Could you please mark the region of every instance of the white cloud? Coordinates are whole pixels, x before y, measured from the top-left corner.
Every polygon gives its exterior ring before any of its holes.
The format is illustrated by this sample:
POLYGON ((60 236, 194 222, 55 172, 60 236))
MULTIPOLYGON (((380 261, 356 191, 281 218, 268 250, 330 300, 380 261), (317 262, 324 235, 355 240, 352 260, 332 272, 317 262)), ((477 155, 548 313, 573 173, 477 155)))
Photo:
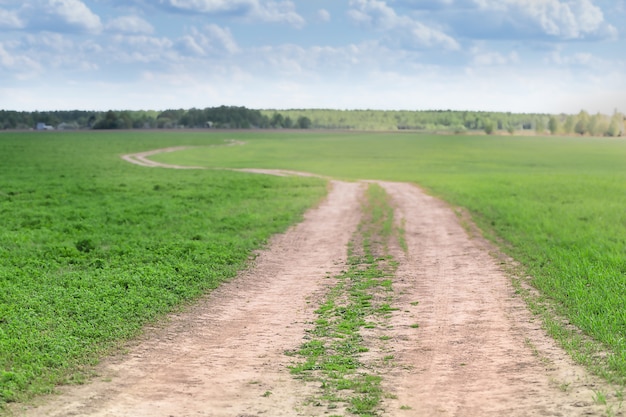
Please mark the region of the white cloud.
POLYGON ((35 34, 28 34, 22 37, 17 41, 8 42, 4 44, 4 52, 10 51, 10 55, 5 55, 4 62, 8 71, 18 78, 41 77, 44 73, 51 74, 57 71, 67 74, 77 71, 93 70, 99 67, 96 63, 101 57, 98 50, 92 45, 93 41, 85 41, 78 45, 72 37, 68 35, 48 31, 35 34))
MULTIPOLYGON (((516 26, 524 31, 530 31, 537 30, 546 35, 561 39, 580 39, 592 36, 606 38, 615 38, 617 34, 617 29, 605 21, 603 10, 591 0, 457 0, 450 7, 455 7, 461 4, 465 6, 471 1, 476 9, 488 14, 492 13, 506 17, 512 26, 516 26)), ((490 18, 483 15, 483 18, 490 18)))
POLYGON ((117 18, 110 21, 106 26, 107 29, 116 32, 138 34, 152 34, 154 31, 154 27, 149 23, 143 19, 137 16, 122 16, 117 18))
POLYGON ((304 26, 305 21, 296 11, 295 4, 291 1, 231 0, 160 0, 159 5, 167 9, 187 13, 197 13, 223 15, 227 15, 242 18, 265 22, 271 22, 286 23, 298 27, 304 26))
POLYGON ((8 53, 9 52, 4 49, 4 47, 0 42, 0 65, 5 68, 11 67, 15 64, 15 60, 12 55, 8 53))
POLYGON ((325 9, 321 9, 317 11, 317 19, 322 22, 329 22, 331 19, 331 14, 325 9))
POLYGON ((441 46, 445 47, 446 49, 455 50, 459 49, 459 44, 451 37, 440 31, 427 26, 419 22, 412 22, 410 30, 411 37, 409 39, 419 45, 430 47, 441 46))
POLYGON ((182 11, 190 12, 209 13, 207 14, 218 13, 233 13, 238 14, 242 13, 246 14, 257 7, 257 0, 160 0, 159 4, 163 5, 170 8, 182 11))
POLYGON ((294 3, 291 1, 284 1, 278 2, 270 1, 265 4, 257 3, 257 6, 251 16, 252 18, 267 22, 287 23, 295 27, 300 28, 304 26, 306 22, 296 11, 294 3))
POLYGON ((396 0, 397 3, 408 6, 412 8, 426 10, 437 10, 448 7, 453 5, 458 6, 458 4, 455 4, 455 0, 396 0))
POLYGON ((75 48, 75 44, 71 39, 58 33, 45 32, 37 35, 26 35, 24 38, 23 47, 28 48, 29 52, 34 52, 38 54, 43 54, 53 52, 60 54, 66 54, 71 55, 75 48))
POLYGON ((205 56, 206 52, 202 45, 194 37, 190 35, 186 35, 178 39, 175 45, 178 51, 185 55, 205 56))
POLYGON ((626 61, 616 61, 605 58, 586 51, 572 52, 565 53, 558 49, 545 55, 543 61, 546 64, 555 67, 565 68, 574 72, 579 72, 583 71, 586 74, 594 73, 601 74, 612 71, 623 71, 626 65, 626 61))
POLYGON ((613 37, 617 34, 616 28, 605 22, 603 12, 599 7, 593 4, 591 0, 572 0, 563 2, 558 0, 507 0, 512 12, 518 11, 525 14, 540 26, 544 33, 553 36, 566 39, 578 39, 590 35, 599 35, 613 37))
POLYGON ((99 44, 91 40, 88 40, 84 42, 79 47, 81 52, 90 55, 99 54, 103 51, 103 47, 99 44))
POLYGON ((286 82, 302 82, 306 80, 313 82, 325 79, 329 82, 350 82, 354 79, 375 71, 386 71, 399 66, 406 72, 411 73, 416 70, 415 56, 419 54, 391 48, 377 41, 368 41, 360 43, 337 46, 316 46, 304 47, 299 45, 291 44, 250 49, 244 54, 239 55, 238 65, 245 68, 247 60, 255 62, 254 70, 255 76, 268 82, 275 78, 279 78, 286 82))
POLYGON ((521 38, 541 36, 566 40, 591 38, 614 39, 619 35, 617 29, 606 21, 602 8, 593 0, 396 0, 396 3, 421 12, 428 11, 430 17, 455 16, 455 29, 459 32, 470 32, 484 36, 521 38), (442 9, 444 13, 437 15, 442 9))
POLYGON ((394 9, 388 6, 385 1, 373 0, 351 0, 350 5, 352 8, 348 11, 348 15, 356 22, 361 25, 384 31, 394 29, 400 26, 406 26, 411 24, 412 20, 407 17, 402 17, 397 15, 394 9))
POLYGON ((36 29, 60 32, 76 32, 99 33, 103 26, 98 15, 94 14, 81 0, 44 0, 35 2, 31 1, 25 2, 19 12, 20 17, 26 22, 25 28, 32 28, 36 29))
POLYGON ((401 16, 384 1, 376 0, 350 0, 350 4, 351 8, 348 12, 349 17, 355 22, 360 25, 370 29, 389 33, 395 40, 399 39, 404 44, 413 47, 443 47, 450 50, 456 50, 460 48, 458 42, 453 38, 441 30, 427 25, 408 16, 401 16))
POLYGON ((115 42, 119 44, 123 44, 139 49, 157 49, 162 51, 171 48, 173 44, 172 41, 166 38, 152 37, 154 36, 134 35, 130 36, 122 35, 117 35, 112 38, 115 42))
POLYGON ((19 79, 27 78, 41 71, 41 65, 28 56, 17 54, 6 49, 4 44, 0 42, 0 70, 11 70, 15 76, 19 79))
POLYGON ((24 25, 23 21, 19 17, 16 12, 0 9, 0 28, 17 29, 22 28, 24 25))
POLYGON ((214 24, 209 24, 205 29, 209 37, 212 41, 216 42, 226 51, 230 53, 235 53, 239 51, 239 48, 230 31, 228 28, 222 28, 214 24))
POLYGON ((228 28, 222 28, 216 25, 212 24, 206 26, 202 32, 193 27, 191 33, 178 39, 175 44, 176 49, 184 55, 189 55, 203 57, 225 52, 232 55, 240 50, 230 31, 228 28))
POLYGON ((46 8, 44 8, 44 12, 46 12, 51 16, 60 18, 69 25, 91 32, 99 32, 102 28, 102 24, 99 17, 92 12, 81 0, 49 0, 46 8))
POLYGON ((519 63, 520 59, 518 54, 514 51, 507 54, 503 54, 496 52, 476 52, 472 61, 475 66, 502 66, 519 63))
POLYGON ((270 69, 269 73, 273 73, 278 76, 277 78, 287 79, 292 78, 300 78, 305 75, 308 69, 307 67, 310 62, 306 56, 305 58, 306 51, 304 48, 297 46, 287 46, 282 48, 263 48, 264 52, 269 52, 263 63, 266 69, 270 69))
POLYGON ((161 65, 164 63, 173 62, 179 57, 173 52, 174 44, 170 39, 143 35, 116 35, 111 38, 112 42, 104 48, 102 56, 109 62, 118 63, 127 63, 132 64, 136 63, 151 64, 157 63, 161 65))
POLYGON ((550 64, 554 64, 567 66, 576 65, 587 65, 591 63, 594 59, 592 54, 588 53, 581 52, 572 54, 573 55, 565 56, 559 51, 554 51, 548 55, 545 61, 550 64))

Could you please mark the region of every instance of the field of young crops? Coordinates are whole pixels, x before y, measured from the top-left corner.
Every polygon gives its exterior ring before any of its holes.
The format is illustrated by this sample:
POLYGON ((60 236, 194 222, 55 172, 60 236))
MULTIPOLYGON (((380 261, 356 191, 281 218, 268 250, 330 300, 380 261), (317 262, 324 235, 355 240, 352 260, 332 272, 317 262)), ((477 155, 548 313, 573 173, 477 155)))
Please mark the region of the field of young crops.
POLYGON ((325 182, 315 179, 279 178, 230 172, 152 169, 133 165, 120 159, 121 154, 180 144, 213 144, 215 140, 205 135, 154 133, 110 134, 102 133, 50 134, 23 133, 13 134, 4 133, 0 138, 0 403, 24 398, 32 393, 49 391, 55 383, 82 379, 81 371, 124 339, 135 336, 143 325, 233 276, 244 265, 252 250, 265 243, 268 237, 300 219, 305 209, 318 201, 326 192, 325 182))
POLYGON ((275 134, 265 133, 238 137, 249 144, 235 149, 197 150, 157 156, 157 160, 194 165, 279 168, 307 171, 347 179, 378 179, 415 182, 454 205, 466 207, 487 235, 499 240, 506 252, 522 263, 526 272, 533 277, 533 283, 544 295, 557 302, 556 307, 569 321, 603 344, 612 353, 598 364, 593 358, 595 348, 548 317, 549 330, 581 361, 598 367, 597 371, 621 380, 626 380, 626 254, 626 144, 623 139, 461 136, 435 136, 406 133, 384 134, 343 133, 275 134))
POLYGON ((626 233, 626 141, 616 139, 459 136, 429 136, 410 133, 226 132, 127 132, 105 133, 82 132, 78 133, 5 133, 0 135, 0 389, 0 403, 51 389, 56 382, 81 379, 80 371, 122 340, 135 336, 143 325, 233 276, 244 265, 253 249, 263 244, 271 234, 286 228, 325 193, 325 182, 318 179, 282 178, 214 170, 172 170, 135 166, 119 158, 122 154, 183 145, 200 147, 151 157, 162 162, 206 167, 275 168, 306 171, 344 179, 376 179, 415 182, 453 204, 466 207, 487 234, 502 241, 506 251, 522 263, 538 289, 556 302, 571 322, 609 347, 608 363, 622 378, 626 377, 626 233), (212 147, 233 139, 246 142, 244 146, 212 147))

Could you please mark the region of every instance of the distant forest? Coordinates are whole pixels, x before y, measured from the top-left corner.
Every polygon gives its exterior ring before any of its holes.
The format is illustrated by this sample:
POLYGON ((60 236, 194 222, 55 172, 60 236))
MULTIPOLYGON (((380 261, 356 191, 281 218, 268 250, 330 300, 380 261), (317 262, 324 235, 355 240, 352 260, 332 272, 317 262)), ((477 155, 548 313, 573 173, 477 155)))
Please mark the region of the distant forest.
POLYGON ((483 131, 488 134, 507 132, 511 134, 522 131, 544 134, 569 134, 603 136, 626 136, 626 117, 617 111, 613 115, 589 114, 585 110, 573 115, 525 114, 494 112, 454 111, 449 110, 429 111, 334 110, 315 109, 269 110, 257 110, 234 106, 221 106, 202 109, 183 109, 160 111, 69 111, 25 112, 0 110, 0 129, 43 130, 116 129, 294 129, 390 130, 408 130, 434 132, 451 132, 460 133, 476 131, 483 131))

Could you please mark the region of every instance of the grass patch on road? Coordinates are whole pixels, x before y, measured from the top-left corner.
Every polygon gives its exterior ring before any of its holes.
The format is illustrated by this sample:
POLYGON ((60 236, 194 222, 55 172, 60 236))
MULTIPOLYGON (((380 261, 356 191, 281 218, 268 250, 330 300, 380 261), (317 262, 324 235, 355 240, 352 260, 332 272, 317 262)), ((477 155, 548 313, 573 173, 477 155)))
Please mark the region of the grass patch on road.
POLYGON ((329 291, 325 300, 316 312, 315 327, 308 332, 307 340, 296 353, 303 360, 291 367, 292 374, 310 380, 319 381, 323 392, 310 402, 336 409, 338 403, 346 404, 350 413, 363 416, 377 416, 384 395, 381 385, 381 378, 372 367, 364 364, 360 356, 372 348, 364 340, 362 333, 364 329, 374 329, 387 319, 393 309, 390 305, 392 298, 391 278, 396 265, 387 253, 387 244, 393 232, 393 210, 390 206, 385 191, 378 185, 370 184, 367 193, 367 198, 363 206, 364 218, 350 244, 347 270, 336 278, 336 283, 329 291))
POLYGON ((316 179, 284 178, 219 171, 181 171, 134 166, 120 159, 122 153, 154 149, 178 144, 209 145, 224 142, 206 135, 120 133, 32 134, 4 134, 0 139, 0 403, 23 400, 34 394, 50 392, 56 384, 81 382, 99 356, 118 346, 119 342, 137 335, 143 325, 159 318, 180 304, 193 299, 232 277, 245 265, 253 250, 263 245, 271 235, 300 220, 305 209, 316 203, 326 192, 326 182, 316 179))

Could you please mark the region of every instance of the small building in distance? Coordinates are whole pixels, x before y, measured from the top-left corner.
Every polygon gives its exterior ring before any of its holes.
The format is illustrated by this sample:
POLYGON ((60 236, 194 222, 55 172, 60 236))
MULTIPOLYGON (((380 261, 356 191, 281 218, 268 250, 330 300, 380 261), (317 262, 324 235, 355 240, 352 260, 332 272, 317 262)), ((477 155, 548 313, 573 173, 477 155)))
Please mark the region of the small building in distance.
POLYGON ((54 130, 54 127, 41 122, 38 122, 36 126, 36 130, 40 131, 49 130, 54 130))

